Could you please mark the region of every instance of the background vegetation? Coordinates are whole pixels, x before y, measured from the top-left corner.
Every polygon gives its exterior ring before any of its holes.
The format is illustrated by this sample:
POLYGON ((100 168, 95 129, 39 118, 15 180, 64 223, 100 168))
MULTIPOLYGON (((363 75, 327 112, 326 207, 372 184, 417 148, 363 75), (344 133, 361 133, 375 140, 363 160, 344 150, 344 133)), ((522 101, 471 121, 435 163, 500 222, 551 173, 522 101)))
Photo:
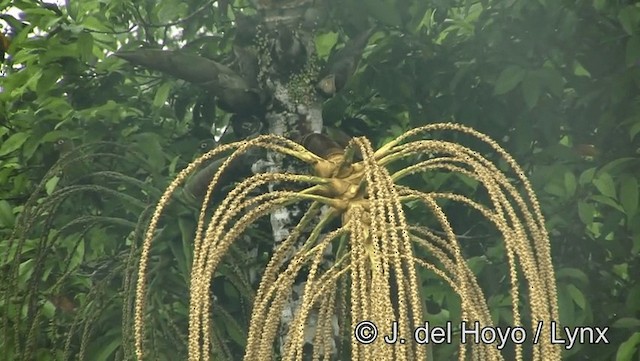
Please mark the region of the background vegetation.
MULTIPOLYGON (((203 89, 165 74, 137 69, 112 54, 119 49, 133 49, 143 45, 190 51, 222 62, 232 52, 233 18, 247 2, 161 0, 69 1, 63 6, 28 0, 0 1, 2 63, 0 102, 0 246, 2 349, 8 359, 58 360, 79 356, 90 361, 128 358, 130 269, 135 268, 136 244, 150 211, 170 179, 228 122, 230 117, 203 89)), ((381 29, 372 36, 357 73, 345 88, 323 104, 324 125, 354 135, 365 135, 379 144, 416 125, 451 120, 469 125, 501 142, 528 172, 547 218, 558 282, 562 324, 608 326, 610 344, 580 344, 563 354, 570 360, 640 360, 640 58, 640 4, 622 0, 557 1, 541 0, 345 0, 332 3, 328 21, 318 29, 315 46, 321 58, 374 23, 381 29)), ((161 228, 151 264, 150 294, 155 328, 153 341, 158 354, 171 360, 184 352, 190 246, 197 211, 185 197, 172 210, 173 227, 161 228)), ((456 231, 469 235, 468 257, 487 293, 494 320, 510 320, 505 252, 470 214, 458 213, 452 221, 456 231)), ((264 262, 264 254, 248 254, 239 247, 214 285, 215 298, 226 309, 218 341, 232 355, 241 353, 253 277, 239 271, 245 264, 264 262)), ((451 289, 435 281, 424 286, 432 321, 441 323, 459 313, 451 289)), ((445 183, 465 187, 464 183, 443 173, 419 180, 435 191, 445 183)), ((252 230, 268 249, 269 228, 252 230)), ((447 359, 454 350, 443 347, 437 354, 447 359)))

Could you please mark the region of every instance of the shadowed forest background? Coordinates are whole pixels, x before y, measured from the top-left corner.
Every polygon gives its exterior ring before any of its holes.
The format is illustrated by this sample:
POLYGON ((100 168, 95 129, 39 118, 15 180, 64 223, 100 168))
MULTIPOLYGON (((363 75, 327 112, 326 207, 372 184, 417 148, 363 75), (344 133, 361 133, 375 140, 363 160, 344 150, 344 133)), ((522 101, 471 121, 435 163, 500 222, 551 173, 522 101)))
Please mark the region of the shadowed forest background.
MULTIPOLYGON (((218 145, 273 132, 295 140, 319 130, 340 144, 355 136, 367 136, 377 148, 411 128, 437 122, 454 122, 470 126, 499 142, 526 171, 541 204, 551 242, 562 325, 608 327, 609 344, 581 344, 563 352, 564 360, 640 360, 640 5, 631 0, 354 0, 336 1, 71 0, 59 4, 26 0, 0 0, 0 353, 9 360, 129 360, 132 355, 133 294, 140 241, 157 201, 171 180, 196 157, 218 145), (292 110, 278 91, 283 91, 305 107, 292 110), (262 21, 287 24, 262 28, 262 21)), ((195 180, 176 198, 159 225, 148 267, 149 342, 159 360, 185 359, 192 241, 204 187, 195 180)), ((275 231, 267 220, 248 230, 244 242, 233 247, 212 282, 212 296, 221 312, 214 315, 216 344, 230 360, 242 359, 255 284, 271 253, 275 231)), ((464 246, 469 265, 483 287, 493 321, 498 325, 512 322, 505 250, 478 215, 448 204, 449 219, 464 246)), ((422 289, 430 322, 441 323, 460 317, 459 301, 449 286, 429 275, 422 289)), ((443 172, 407 179, 434 192, 446 188, 476 190, 467 180, 443 172)), ((263 154, 250 154, 236 161, 223 180, 223 191, 261 167, 263 154)), ((435 349, 436 359, 453 359, 458 346, 445 344, 435 349)), ((421 221, 426 216, 417 212, 410 216, 421 221)), ((214 194, 212 203, 219 202, 224 194, 214 194)))

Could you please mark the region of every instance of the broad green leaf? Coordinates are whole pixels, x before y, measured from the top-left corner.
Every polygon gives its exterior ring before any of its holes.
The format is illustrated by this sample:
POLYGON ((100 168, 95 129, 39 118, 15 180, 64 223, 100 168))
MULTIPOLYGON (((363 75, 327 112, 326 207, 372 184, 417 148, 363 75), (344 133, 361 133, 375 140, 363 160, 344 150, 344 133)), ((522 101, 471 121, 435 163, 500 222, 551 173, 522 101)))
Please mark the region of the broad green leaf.
POLYGON ((85 29, 82 25, 76 24, 72 24, 70 25, 65 25, 65 27, 64 28, 72 33, 72 34, 77 35, 78 35, 84 31, 85 31, 85 29))
POLYGON ((605 9, 607 4, 607 1, 609 0, 593 0, 593 5, 596 10, 601 11, 605 9))
POLYGON ((558 97, 562 96, 564 85, 564 79, 560 73, 556 69, 548 67, 545 67, 539 72, 539 76, 544 84, 546 89, 548 89, 551 94, 558 97))
POLYGON ((558 303, 560 318, 560 323, 567 325, 575 323, 575 304, 572 300, 566 285, 559 285, 558 290, 558 303))
POLYGON ((38 7, 33 7, 35 8, 27 8, 23 9, 25 15, 30 16, 37 16, 48 17, 52 15, 51 11, 47 9, 38 7))
POLYGON ((25 132, 20 132, 14 134, 7 139, 0 147, 0 156, 3 156, 12 152, 20 148, 24 143, 30 136, 30 134, 25 132))
POLYGON ((629 328, 640 329, 640 319, 636 318, 628 317, 624 317, 615 321, 611 326, 611 327, 616 328, 629 328))
POLYGON ((8 229, 13 227, 15 221, 15 217, 11 205, 5 200, 0 200, 0 227, 8 229))
POLYGON ((498 77, 494 87, 494 95, 500 95, 505 94, 513 89, 524 79, 525 73, 523 69, 518 66, 512 65, 504 69, 498 77))
POLYGON ((172 88, 172 82, 164 82, 158 89, 155 95, 153 103, 153 106, 158 108, 164 105, 167 99, 172 88))
POLYGON ((574 75, 579 76, 591 77, 591 75, 589 71, 585 69, 583 65, 577 61, 575 61, 574 64, 574 75))
POLYGON ((34 263, 35 259, 32 258, 20 263, 18 271, 19 275, 18 282, 20 284, 26 284, 27 280, 29 280, 31 277, 33 273, 34 269, 34 263))
POLYGON ((589 280, 587 276, 582 270, 574 268, 562 268, 556 270, 556 274, 558 279, 565 278, 571 278, 577 280, 579 280, 583 285, 587 285, 589 284, 589 280))
POLYGON ((93 48, 93 37, 91 33, 87 31, 84 31, 79 34, 77 44, 79 53, 82 59, 86 61, 92 58, 93 48))
POLYGON ((615 264, 612 269, 613 269, 613 273, 617 275, 622 279, 628 279, 629 275, 629 264, 627 263, 621 263, 619 264, 615 264))
POLYGON ((188 8, 188 4, 180 0, 166 0, 158 3, 159 7, 157 13, 158 21, 161 23, 166 23, 174 20, 179 18, 185 14, 188 8))
POLYGON ((522 84, 522 89, 525 102, 530 110, 537 105, 540 94, 542 89, 542 85, 540 79, 535 72, 527 72, 527 73, 522 84))
POLYGON ((48 195, 51 195, 55 189, 60 179, 58 176, 54 176, 48 180, 45 184, 45 190, 48 195))
POLYGON ((56 307, 51 301, 47 300, 48 301, 45 301, 42 307, 43 315, 48 318, 50 319, 54 317, 56 309, 56 307))
POLYGON ((600 173, 605 172, 611 172, 615 173, 619 172, 618 166, 619 167, 627 166, 630 164, 627 164, 633 162, 637 164, 638 160, 638 158, 630 157, 625 157, 623 158, 619 158, 612 161, 601 167, 600 172, 599 170, 600 173))
POLYGON ((578 214, 581 221, 587 226, 592 224, 593 223, 593 219, 595 215, 595 207, 589 203, 587 203, 582 201, 578 203, 578 214))
POLYGON ((632 335, 618 347, 615 361, 632 361, 632 358, 638 349, 640 344, 640 332, 636 332, 632 335))
POLYGON ((613 180, 611 176, 607 173, 601 173, 597 178, 593 180, 593 183, 600 192, 604 195, 613 199, 616 199, 616 194, 615 185, 613 180))
POLYGON ((640 34, 628 37, 626 44, 625 57, 625 63, 627 67, 631 67, 640 65, 640 34))
POLYGON ((111 360, 115 358, 114 351, 120 347, 122 343, 122 338, 118 335, 106 335, 100 339, 98 345, 101 345, 98 349, 93 355, 93 360, 98 361, 104 361, 111 360))
POLYGON ((586 300, 583 293, 577 287, 572 284, 568 284, 567 286, 567 290, 570 295, 572 299, 576 304, 579 307, 584 310, 586 307, 586 300))
POLYGON ((564 175, 564 183, 567 194, 569 197, 574 195, 577 187, 576 177, 575 176, 572 172, 567 171, 564 175))
POLYGON ((468 265, 474 274, 480 274, 488 263, 487 258, 484 256, 476 256, 478 257, 473 257, 467 260, 468 265))
POLYGON ((640 133, 640 119, 637 119, 636 122, 631 128, 629 132, 630 140, 633 141, 638 133, 640 133))
POLYGON ((143 152, 147 157, 147 159, 153 170, 159 172, 165 169, 166 161, 159 135, 154 133, 146 132, 148 133, 141 133, 133 135, 131 139, 137 146, 139 150, 143 152))
POLYGON ((114 31, 108 27, 104 22, 92 16, 87 16, 89 17, 84 18, 82 23, 87 29, 104 32, 114 31))
MULTIPOLYGON (((639 234, 636 232, 632 239, 633 243, 633 248, 632 246, 631 253, 635 255, 636 255, 640 254, 640 234, 639 234)), ((633 228, 634 223, 630 223, 633 228)), ((639 299, 640 301, 640 296, 639 299)))
POLYGON ((599 203, 604 204, 610 206, 615 209, 616 209, 621 212, 624 212, 623 208, 615 201, 613 199, 603 195, 594 195, 588 198, 599 203))
POLYGON ((196 226, 194 221, 190 218, 182 216, 178 218, 178 225, 181 233, 182 247, 182 251, 184 255, 184 260, 178 260, 178 262, 183 267, 179 270, 185 270, 187 275, 190 271, 190 266, 192 262, 192 255, 191 244, 194 237, 196 226))
MULTIPOLYGON (((435 13, 436 9, 431 9, 427 6, 417 11, 412 12, 412 23, 417 24, 413 27, 413 31, 416 32, 420 31, 422 28, 431 29, 433 22, 433 17, 435 13), (420 13, 423 13, 423 15, 418 23, 417 21, 420 13)), ((426 4, 426 3, 419 2, 419 4, 426 4)), ((421 6, 417 5, 415 6, 421 6)))
POLYGON ((53 88, 56 83, 60 77, 61 71, 60 66, 56 64, 51 64, 53 65, 48 66, 38 81, 36 88, 36 91, 39 96, 44 96, 46 92, 53 88))
POLYGON ((458 173, 456 173, 457 178, 459 179, 466 185, 470 188, 474 190, 476 190, 479 184, 478 180, 472 177, 470 177, 466 175, 458 173))
POLYGON ((634 35, 636 31, 640 21, 640 9, 636 6, 630 5, 621 9, 618 14, 618 19, 622 27, 628 35, 634 35))
POLYGON ((80 2, 76 1, 69 0, 65 0, 65 7, 71 19, 76 20, 77 20, 78 13, 80 6, 80 2))
POLYGON ((596 171, 596 167, 585 170, 580 176, 579 179, 579 184, 584 186, 585 185, 591 183, 594 178, 596 171))
MULTIPOLYGON (((630 289, 629 289, 626 301, 625 300, 625 305, 629 312, 636 312, 640 311, 640 284, 637 284, 630 289)), ((640 236, 636 236, 636 239, 640 239, 640 236)))
POLYGON ((40 142, 44 143, 57 141, 58 140, 62 138, 73 139, 80 138, 79 131, 61 130, 54 130, 49 132, 48 131, 45 135, 44 134, 40 140, 40 142))
POLYGON ((625 212, 629 218, 633 217, 636 213, 638 208, 639 199, 638 182, 636 178, 631 176, 627 176, 622 178, 620 188, 620 202, 625 212))
POLYGON ((73 269, 81 264, 85 254, 85 244, 84 239, 75 240, 74 238, 74 242, 77 242, 77 247, 75 247, 75 251, 69 261, 70 270, 71 269, 73 269))
POLYGON ((226 331, 228 332, 229 338, 235 342, 238 346, 245 347, 247 338, 246 332, 230 315, 225 312, 220 312, 224 317, 225 321, 224 323, 226 331))
POLYGON ((553 182, 555 183, 550 183, 546 185, 544 189, 547 193, 563 198, 567 196, 565 188, 560 184, 557 183, 559 182, 553 182))
POLYGON ((338 39, 338 33, 334 32, 327 32, 329 33, 318 34, 315 39, 315 44, 316 52, 319 58, 323 59, 327 59, 333 47, 336 43, 338 39))
MULTIPOLYGON (((48 49, 39 59, 44 63, 56 63, 60 62, 60 59, 71 58, 76 58, 79 54, 78 47, 74 42, 69 44, 59 44, 48 49)), ((42 69, 45 71, 47 69, 42 69)))

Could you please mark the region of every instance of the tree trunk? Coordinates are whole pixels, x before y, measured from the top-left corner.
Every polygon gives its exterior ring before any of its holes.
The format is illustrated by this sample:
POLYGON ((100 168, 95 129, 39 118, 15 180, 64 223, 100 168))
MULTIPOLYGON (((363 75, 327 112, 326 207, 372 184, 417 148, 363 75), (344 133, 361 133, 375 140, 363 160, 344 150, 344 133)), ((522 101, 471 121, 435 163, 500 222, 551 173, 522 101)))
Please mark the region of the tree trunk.
MULTIPOLYGON (((239 13, 235 14, 235 36, 233 46, 233 60, 224 64, 198 55, 180 50, 169 51, 144 48, 131 51, 119 51, 116 55, 134 64, 163 72, 198 85, 216 97, 218 107, 233 114, 230 121, 236 138, 244 138, 267 132, 297 140, 310 133, 320 133, 323 128, 322 109, 323 97, 331 96, 343 87, 356 68, 363 50, 374 29, 369 29, 351 39, 338 52, 333 52, 325 64, 316 56, 315 30, 326 19, 328 0, 255 0, 256 16, 246 16, 239 13)), ((286 239, 305 211, 299 204, 277 210, 270 217, 275 248, 286 239)), ((307 168, 284 159, 282 155, 269 151, 262 159, 250 160, 252 172, 283 172, 305 173, 307 168)), ((289 325, 301 299, 304 283, 295 284, 281 319, 280 349, 284 344, 289 325)), ((195 195, 203 194, 219 164, 214 162, 195 175, 195 182, 187 185, 187 191, 195 195)), ((314 331, 314 317, 312 312, 310 323, 307 342, 311 344, 314 331)), ((243 169, 236 169, 238 174, 246 173, 249 167, 245 158, 245 162, 233 162, 243 169)), ((270 183, 269 190, 273 191, 279 185, 270 183)), ((247 249, 248 254, 257 254, 256 249, 247 249)), ((338 335, 338 327, 335 321, 334 334, 338 335)), ((261 274, 256 270, 249 270, 249 274, 261 274)))
MULTIPOLYGON (((304 3, 301 8, 289 8, 290 18, 285 18, 277 12, 263 8, 263 27, 259 33, 259 42, 262 46, 260 50, 261 86, 272 96, 271 107, 266 113, 265 118, 269 128, 269 132, 292 139, 299 139, 307 133, 320 133, 323 125, 322 116, 322 101, 315 88, 319 75, 318 61, 316 57, 313 28, 303 24, 304 14, 321 10, 312 8, 311 2, 304 3)), ((279 246, 287 237, 304 212, 300 204, 278 209, 270 215, 274 244, 274 248, 279 246)), ((301 301, 305 282, 295 284, 283 309, 279 339, 280 353, 286 342, 285 336, 301 301)), ((269 151, 266 161, 268 172, 284 172, 305 173, 308 169, 299 169, 300 165, 286 163, 282 155, 269 151)), ((315 319, 312 312, 305 335, 311 335, 306 339, 305 350, 312 346, 312 336, 315 332, 315 319)), ((269 191, 273 191, 277 184, 269 184, 269 191)), ((259 166, 254 165, 254 170, 260 171, 259 166)), ((305 357, 310 357, 311 353, 307 352, 305 357)), ((336 328, 334 335, 338 336, 336 328)))

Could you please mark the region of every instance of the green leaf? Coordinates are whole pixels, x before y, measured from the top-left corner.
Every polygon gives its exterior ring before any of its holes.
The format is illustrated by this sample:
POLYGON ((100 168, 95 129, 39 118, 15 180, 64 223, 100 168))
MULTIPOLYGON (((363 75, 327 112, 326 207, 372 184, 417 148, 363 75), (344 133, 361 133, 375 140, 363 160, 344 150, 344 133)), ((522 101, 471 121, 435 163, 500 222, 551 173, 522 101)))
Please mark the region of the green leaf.
POLYGON ((83 21, 83 24, 86 29, 88 29, 96 31, 101 31, 103 32, 114 31, 108 27, 104 22, 95 17, 91 16, 87 16, 83 21))
POLYGON ((542 88, 542 84, 540 79, 535 72, 527 72, 527 73, 522 84, 522 89, 525 102, 529 109, 533 109, 538 102, 542 88))
POLYGON ((552 195, 564 198, 567 196, 565 189, 560 184, 556 183, 550 183, 545 186, 544 190, 548 193, 552 195))
POLYGON ((170 82, 164 82, 158 89, 155 95, 153 103, 153 106, 157 108, 162 107, 165 103, 169 95, 169 93, 172 87, 172 83, 170 82))
POLYGON ((56 64, 50 64, 39 79, 36 88, 36 93, 40 96, 45 95, 47 91, 54 87, 54 86, 60 77, 62 71, 61 71, 60 67, 56 64))
POLYGON ((590 79, 591 75, 589 71, 585 69, 583 65, 577 61, 574 61, 574 75, 579 76, 589 77, 590 79))
POLYGON ((82 31, 79 35, 77 44, 79 53, 82 59, 86 61, 92 58, 93 54, 93 37, 91 33, 86 31, 82 31))
POLYGON ((53 176, 52 178, 48 180, 45 184, 45 189, 47 194, 50 195, 52 194, 56 187, 60 179, 58 176, 53 176))
POLYGON ((582 201, 578 203, 578 214, 581 221, 587 226, 592 224, 595 213, 595 207, 591 204, 582 201))
POLYGON ((627 176, 621 179, 620 194, 620 201, 623 208, 629 219, 635 215, 637 211, 638 207, 639 199, 638 182, 636 178, 631 176, 627 176))
POLYGON ((185 14, 189 6, 184 2, 180 0, 167 0, 158 3, 157 12, 158 21, 162 23, 166 23, 174 20, 179 18, 185 14))
POLYGON ((627 163, 632 162, 637 162, 638 160, 637 158, 631 157, 625 157, 623 158, 619 158, 612 161, 601 167, 600 171, 598 172, 613 172, 614 174, 619 171, 618 170, 619 167, 627 166, 626 162, 627 163))
POLYGON ((178 218, 178 225, 180 230, 182 243, 182 252, 184 256, 183 258, 178 260, 179 268, 184 274, 188 274, 190 271, 190 266, 192 262, 192 255, 191 244, 194 237, 196 227, 195 223, 192 219, 187 217, 182 216, 178 218))
POLYGON ((574 174, 571 172, 567 171, 564 175, 564 182, 565 188, 567 192, 567 196, 573 196, 575 193, 577 186, 576 178, 574 174))
POLYGON ((640 20, 640 8, 630 5, 621 9, 618 14, 618 19, 622 27, 628 35, 634 35, 636 29, 640 20))
POLYGON ((15 219, 11 205, 5 200, 0 200, 0 226, 4 228, 13 228, 14 223, 15 219))
POLYGON ((50 319, 54 317, 56 309, 55 305, 50 301, 48 300, 46 301, 45 301, 42 307, 42 312, 44 316, 50 319))
MULTIPOLYGON (((635 283, 637 284, 628 290, 627 298, 625 302, 625 306, 628 312, 636 312, 640 311, 640 284, 635 283)), ((640 236, 636 236, 636 239, 640 239, 640 236)))
POLYGON ((616 361, 631 361, 633 356, 638 348, 638 345, 640 345, 640 332, 636 332, 631 336, 619 346, 616 355, 616 361))
POLYGON ((80 6, 79 2, 75 1, 66 0, 65 3, 65 7, 70 18, 74 20, 77 20, 78 12, 80 8, 80 6))
POLYGON ((636 35, 628 38, 627 40, 625 54, 625 63, 627 67, 632 67, 638 65, 640 62, 640 35, 636 35))
POLYGON ((583 293, 576 286, 572 284, 568 284, 567 286, 567 290, 572 299, 575 303, 579 307, 584 310, 586 307, 586 300, 583 293))
POLYGON ((640 119, 638 119, 634 125, 633 125, 629 131, 630 140, 633 141, 638 133, 640 133, 640 119))
POLYGON ((593 183, 600 192, 604 195, 613 199, 616 199, 616 194, 615 185, 613 180, 611 176, 607 173, 601 173, 597 178, 593 180, 593 183))
POLYGON ((75 252, 74 252, 69 260, 69 265, 70 269, 73 269, 82 263, 85 253, 85 244, 84 239, 80 238, 82 239, 73 241, 77 242, 77 247, 75 247, 75 252))
POLYGON ((333 47, 336 43, 338 39, 338 33, 334 32, 327 32, 329 33, 318 34, 315 39, 315 45, 317 56, 322 59, 327 59, 333 47))
POLYGON ((153 171, 159 172, 165 169, 166 161, 165 155, 164 155, 162 142, 159 135, 151 132, 134 134, 131 138, 132 142, 136 145, 141 152, 147 156, 147 159, 153 171))
POLYGON ((0 156, 3 156, 12 152, 20 148, 29 137, 29 133, 20 132, 14 134, 7 139, 0 147, 0 156))
POLYGON ((553 68, 545 67, 539 72, 539 76, 544 84, 546 89, 548 89, 550 93, 556 96, 562 96, 563 91, 565 82, 563 77, 557 70, 553 68))
POLYGON ((614 322, 611 326, 611 327, 616 328, 630 328, 639 329, 640 327, 640 319, 629 317, 622 317, 614 322))
POLYGON ((594 195, 588 198, 602 204, 604 204, 610 206, 615 209, 619 210, 620 212, 624 212, 623 208, 616 202, 612 199, 608 197, 601 195, 594 195))
POLYGON ((569 278, 574 279, 580 281, 584 285, 589 285, 589 280, 586 274, 581 270, 574 268, 562 268, 556 270, 556 274, 558 279, 565 278, 569 278))
POLYGON ((596 171, 596 167, 585 170, 580 176, 579 179, 579 184, 584 186, 585 185, 591 183, 594 178, 596 171))
POLYGON ((19 276, 18 280, 18 284, 26 284, 27 282, 31 277, 33 273, 34 269, 34 264, 35 259, 29 259, 25 261, 21 263, 20 263, 18 272, 19 276))
POLYGON ((609 0, 593 0, 593 5, 596 10, 601 11, 605 9, 607 4, 607 1, 609 0))
POLYGON ((215 317, 219 320, 227 332, 230 340, 234 341, 238 345, 244 347, 246 344, 247 336, 246 332, 238 323, 236 319, 232 316, 224 309, 220 309, 215 317))
POLYGON ((122 342, 122 338, 117 335, 106 335, 99 339, 97 344, 100 345, 94 354, 93 359, 97 361, 102 361, 111 360, 115 358, 114 353, 117 348, 121 346, 122 342))
POLYGON ((572 300, 568 290, 566 286, 559 286, 558 289, 558 303, 560 318, 560 323, 565 324, 573 324, 575 319, 575 304, 572 300))
POLYGON ((504 69, 499 76, 495 84, 494 91, 494 95, 501 95, 506 93, 510 91, 516 87, 524 78, 525 74, 524 70, 518 66, 513 65, 504 69))

